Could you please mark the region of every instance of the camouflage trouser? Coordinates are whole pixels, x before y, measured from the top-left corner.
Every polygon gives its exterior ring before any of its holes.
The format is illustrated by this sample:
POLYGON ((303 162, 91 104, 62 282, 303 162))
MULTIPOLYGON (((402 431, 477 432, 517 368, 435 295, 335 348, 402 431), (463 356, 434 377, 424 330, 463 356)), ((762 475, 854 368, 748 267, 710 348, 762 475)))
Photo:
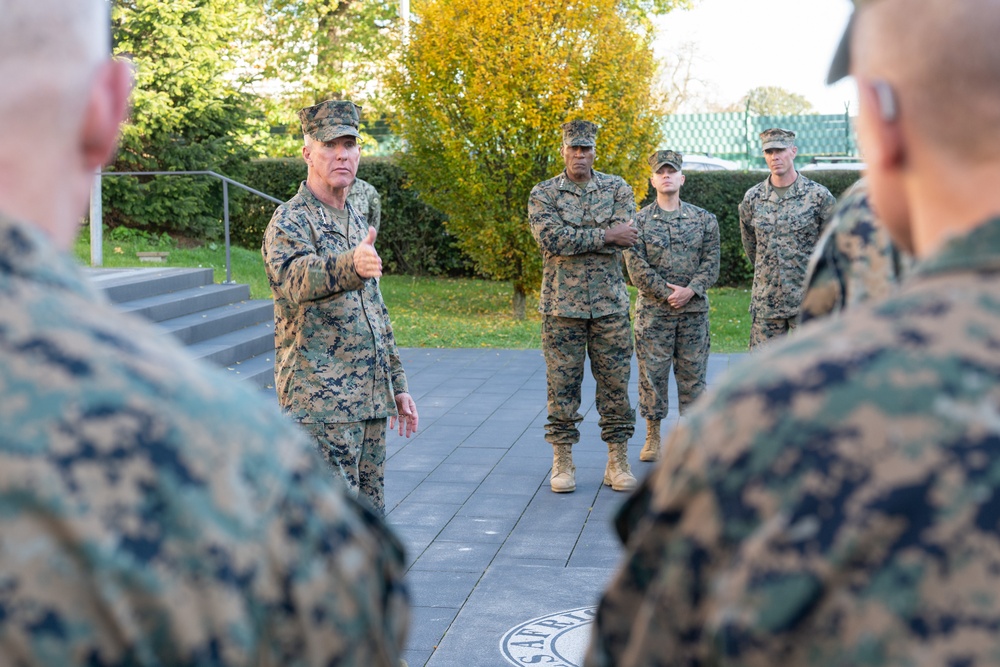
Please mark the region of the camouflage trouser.
POLYGON ((381 515, 385 513, 384 490, 384 468, 386 456, 386 418, 358 422, 342 423, 302 423, 301 426, 315 437, 321 454, 343 479, 354 496, 366 499, 374 510, 381 515))
POLYGON ((580 440, 577 424, 583 419, 579 413, 585 357, 589 355, 592 373, 597 383, 596 404, 603 441, 609 443, 625 442, 634 434, 635 412, 631 407, 628 392, 633 347, 628 313, 591 319, 543 316, 542 344, 547 372, 548 420, 545 439, 552 444, 574 444, 580 440))
POLYGON ((797 319, 793 317, 785 319, 781 318, 773 319, 759 317, 755 314, 752 320, 749 349, 753 350, 770 340, 785 335, 797 327, 797 319))
POLYGON ((668 414, 668 382, 672 364, 678 391, 679 412, 684 415, 688 406, 705 391, 707 367, 710 349, 709 321, 707 312, 680 314, 668 314, 659 309, 643 308, 636 313, 635 342, 639 373, 639 402, 640 414, 647 419, 663 420, 668 414))

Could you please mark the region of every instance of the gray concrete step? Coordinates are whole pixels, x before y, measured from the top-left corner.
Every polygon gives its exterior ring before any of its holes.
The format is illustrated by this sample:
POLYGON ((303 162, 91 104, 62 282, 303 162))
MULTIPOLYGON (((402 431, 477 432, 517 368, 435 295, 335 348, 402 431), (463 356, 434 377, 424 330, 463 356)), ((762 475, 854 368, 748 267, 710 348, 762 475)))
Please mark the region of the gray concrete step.
POLYGON ((162 323, 236 303, 247 302, 250 296, 249 286, 237 284, 210 284, 119 303, 122 310, 134 313, 154 322, 162 323))
MULTIPOLYGON (((204 341, 238 330, 265 322, 270 322, 273 318, 273 302, 269 300, 244 300, 246 301, 230 302, 220 306, 202 310, 158 322, 163 329, 185 344, 190 345, 204 341)), ((194 297, 189 301, 195 301, 194 297)))
POLYGON ((120 304, 130 301, 142 299, 171 292, 213 284, 213 270, 209 268, 193 268, 173 267, 156 269, 134 268, 112 269, 88 269, 91 280, 105 292, 112 302, 120 304))
POLYGON ((124 311, 138 315, 154 323, 167 335, 172 335, 188 347, 193 356, 226 368, 237 379, 261 388, 273 390, 274 326, 272 300, 250 300, 249 286, 238 284, 214 284, 212 269, 196 268, 129 268, 125 269, 85 269, 93 283, 99 287, 124 311))
POLYGON ((241 381, 248 382, 259 387, 263 390, 267 390, 273 394, 274 390, 274 350, 272 349, 264 353, 227 366, 228 370, 238 376, 241 381))
POLYGON ((193 356, 228 368, 233 365, 255 356, 267 353, 273 354, 274 346, 274 319, 226 333, 188 346, 193 356))

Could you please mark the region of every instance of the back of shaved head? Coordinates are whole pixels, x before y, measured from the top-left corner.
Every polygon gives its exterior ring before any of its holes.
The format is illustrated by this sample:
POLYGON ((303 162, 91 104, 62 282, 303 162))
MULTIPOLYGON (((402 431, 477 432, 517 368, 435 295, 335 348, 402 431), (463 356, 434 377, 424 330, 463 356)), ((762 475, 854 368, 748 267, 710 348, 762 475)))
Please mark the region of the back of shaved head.
POLYGON ((76 62, 96 62, 108 54, 109 8, 108 0, 0 0, 0 16, 4 17, 0 25, 0 63, 6 64, 17 61, 46 59, 55 63, 76 62))
POLYGON ((970 161, 1000 158, 1000 0, 868 0, 861 2, 852 45, 853 73, 871 79, 884 79, 896 93, 902 118, 930 143, 943 150, 952 151, 970 161))
POLYGON ((0 117, 9 122, 24 121, 24 116, 50 117, 54 114, 72 117, 74 98, 86 89, 89 78, 109 52, 109 2, 105 0, 0 0, 0 82, 0 117))

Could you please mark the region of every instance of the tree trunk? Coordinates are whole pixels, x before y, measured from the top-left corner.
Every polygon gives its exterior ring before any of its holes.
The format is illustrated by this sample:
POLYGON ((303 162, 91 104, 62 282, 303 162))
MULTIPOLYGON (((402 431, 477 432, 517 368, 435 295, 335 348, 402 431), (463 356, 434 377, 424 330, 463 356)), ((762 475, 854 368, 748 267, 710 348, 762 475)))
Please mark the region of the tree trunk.
POLYGON ((526 315, 525 311, 526 303, 526 293, 522 287, 514 285, 514 290, 512 303, 513 307, 513 315, 516 320, 524 320, 526 315))
POLYGON ((345 79, 344 42, 350 31, 350 25, 346 24, 345 16, 355 0, 328 0, 327 4, 333 7, 319 16, 319 31, 322 36, 316 45, 317 69, 322 72, 324 91, 319 91, 321 99, 330 99, 341 100, 345 98, 344 83, 345 79))

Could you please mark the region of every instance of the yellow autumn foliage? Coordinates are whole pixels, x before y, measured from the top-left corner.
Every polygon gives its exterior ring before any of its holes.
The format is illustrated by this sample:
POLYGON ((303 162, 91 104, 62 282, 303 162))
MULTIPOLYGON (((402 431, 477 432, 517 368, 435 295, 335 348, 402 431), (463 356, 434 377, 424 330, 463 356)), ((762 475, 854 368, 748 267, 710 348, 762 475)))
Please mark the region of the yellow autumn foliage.
POLYGON ((652 92, 655 67, 649 39, 619 0, 506 0, 497 3, 480 0, 422 0, 413 7, 417 17, 387 82, 396 112, 394 128, 407 147, 401 158, 420 197, 448 215, 447 228, 482 273, 495 279, 512 281, 516 296, 539 289, 541 270, 540 254, 528 228, 527 203, 532 185, 562 172, 560 124, 573 119, 589 119, 599 124, 596 170, 623 176, 640 198, 645 195, 648 174, 647 155, 656 148, 660 136, 659 107, 652 92))

